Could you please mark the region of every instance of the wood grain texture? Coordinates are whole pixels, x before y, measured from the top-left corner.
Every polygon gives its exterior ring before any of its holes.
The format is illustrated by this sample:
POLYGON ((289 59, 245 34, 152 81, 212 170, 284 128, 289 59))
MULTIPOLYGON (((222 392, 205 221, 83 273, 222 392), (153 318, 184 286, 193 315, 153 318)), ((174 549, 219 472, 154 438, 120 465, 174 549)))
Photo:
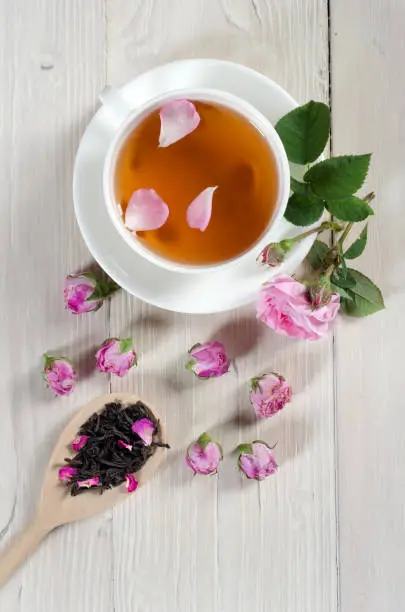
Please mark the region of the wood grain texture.
MULTIPOLYGON (((291 612, 322 612, 336 610, 336 549, 332 338, 321 344, 295 343, 275 336, 257 324, 253 308, 209 317, 182 316, 157 310, 124 294, 111 301, 111 334, 133 336, 140 355, 139 368, 122 381, 112 379, 112 389, 136 391, 160 410, 167 422, 170 450, 166 465, 140 494, 113 512, 114 569, 114 603, 119 612, 202 611, 241 612, 245 610, 291 612), (294 404, 270 422, 256 423, 252 418, 247 391, 248 378, 267 369, 279 370, 291 380, 296 394, 294 404), (280 475, 259 486, 239 478, 233 451, 238 443, 261 437, 277 445, 276 453, 280 464, 280 475), (224 341, 237 366, 232 373, 220 380, 201 383, 184 370, 187 349, 196 342, 213 338, 224 341), (183 463, 186 444, 205 430, 218 438, 224 446, 225 459, 218 478, 193 478, 183 463)), ((118 86, 147 69, 170 60, 203 56, 240 61, 274 78, 300 100, 328 98, 327 2, 315 1, 223 0, 215 3, 202 0, 177 0, 169 5, 163 0, 107 1, 107 81, 118 86)))
MULTIPOLYGON (((1 142, 0 246, 2 258, 0 333, 2 341, 1 383, 2 398, 0 460, 2 466, 0 516, 3 545, 28 522, 34 510, 40 482, 51 450, 60 431, 78 407, 90 398, 108 389, 108 381, 91 373, 93 362, 92 350, 108 333, 107 309, 88 317, 76 318, 64 311, 62 290, 64 275, 88 264, 89 255, 81 239, 74 219, 71 186, 74 155, 82 132, 95 107, 97 93, 104 84, 104 14, 102 5, 96 0, 55 3, 44 0, 5 2, 1 1, 0 40, 0 61, 1 97, 0 104, 1 142), (41 354, 47 350, 73 357, 82 381, 71 398, 53 398, 41 379, 41 354)), ((0 609, 5 612, 52 611, 69 612, 80 609, 111 612, 111 583, 109 521, 101 517, 86 524, 70 526, 53 534, 0 593, 0 609)))
POLYGON ((383 289, 386 299, 387 311, 366 319, 341 323, 337 332, 336 363, 339 458, 339 506, 340 528, 341 594, 341 612, 356 612, 360 610, 401 612, 405 605, 405 587, 403 576, 405 561, 405 492, 402 484, 405 459, 403 395, 403 347, 405 340, 404 306, 405 262, 402 245, 405 228, 405 217, 402 212, 402 202, 405 185, 403 162, 405 151, 405 132, 402 121, 405 114, 404 77, 400 64, 404 53, 405 4, 400 1, 339 0, 332 4, 332 78, 333 138, 334 154, 373 151, 373 160, 367 188, 376 190, 376 216, 370 223, 368 248, 357 266, 383 289))

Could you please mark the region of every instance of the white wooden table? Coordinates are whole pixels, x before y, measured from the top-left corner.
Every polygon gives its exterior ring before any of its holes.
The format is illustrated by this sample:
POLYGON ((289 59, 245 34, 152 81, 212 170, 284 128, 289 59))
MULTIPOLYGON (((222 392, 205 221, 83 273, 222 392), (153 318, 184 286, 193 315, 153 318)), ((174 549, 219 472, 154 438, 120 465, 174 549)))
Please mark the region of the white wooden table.
POLYGON ((153 482, 120 507, 87 522, 54 532, 0 593, 1 612, 336 612, 402 612, 405 608, 405 471, 404 324, 405 144, 405 7, 404 0, 121 0, 0 0, 0 162, 1 337, 0 513, 1 547, 22 528, 33 512, 39 482, 57 434, 82 402, 109 389, 137 391, 164 412, 174 449, 153 482), (73 160, 82 133, 97 104, 97 95, 107 82, 117 85, 162 62, 187 57, 214 57, 242 62, 272 77, 303 103, 311 98, 330 101, 333 118, 332 153, 375 152, 368 186, 377 191, 377 216, 371 224, 369 246, 360 264, 384 290, 388 311, 360 321, 340 321, 328 340, 313 344, 285 340, 257 325, 252 308, 210 317, 181 316, 157 310, 122 293, 97 313, 75 318, 64 311, 62 300, 63 277, 91 261, 74 219, 71 188, 73 160), (237 443, 259 436, 278 443, 279 475, 260 485, 241 481, 229 456, 217 478, 192 478, 182 462, 186 443, 207 428, 222 441, 227 456, 237 443), (255 425, 244 424, 247 379, 268 367, 286 374, 296 392, 293 403, 274 419, 255 425), (183 352, 195 342, 214 336, 223 340, 237 357, 238 375, 202 385, 183 370, 183 352), (122 381, 93 373, 93 348, 108 335, 133 335, 141 360, 140 368, 122 381), (72 398, 55 400, 40 381, 41 354, 48 349, 80 358, 81 382, 72 398))

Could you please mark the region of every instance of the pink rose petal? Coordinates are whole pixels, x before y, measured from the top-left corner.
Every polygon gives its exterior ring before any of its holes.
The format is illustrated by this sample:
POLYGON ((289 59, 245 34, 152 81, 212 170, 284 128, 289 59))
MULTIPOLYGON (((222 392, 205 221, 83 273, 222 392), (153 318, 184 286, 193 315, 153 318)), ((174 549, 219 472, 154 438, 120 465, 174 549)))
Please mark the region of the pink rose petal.
POLYGON ((206 230, 210 221, 212 210, 212 205, 213 195, 218 186, 213 187, 209 187, 205 189, 192 201, 187 210, 186 216, 188 225, 192 228, 198 229, 202 232, 206 230))
POLYGON ((100 480, 98 476, 81 481, 78 481, 77 484, 79 488, 89 488, 100 485, 100 480))
POLYGON ((130 444, 125 443, 123 440, 119 439, 117 443, 120 448, 125 448, 127 450, 132 451, 133 446, 130 444))
POLYGON ((153 424, 148 418, 143 418, 133 423, 132 427, 132 431, 138 435, 142 440, 144 442, 145 446, 149 446, 152 442, 153 435, 155 430, 155 426, 153 424))
POLYGON ((164 105, 160 111, 161 127, 159 139, 159 147, 167 147, 183 138, 196 129, 200 122, 200 117, 193 103, 187 100, 173 100, 164 105))
POLYGON ((139 483, 138 482, 132 474, 126 474, 126 489, 128 493, 130 493, 134 492, 137 488, 139 483))
POLYGON ((167 220, 169 215, 169 209, 167 205, 153 189, 148 189, 142 188, 133 193, 129 201, 125 214, 125 226, 132 231, 141 231, 154 230, 163 226, 167 220))
POLYGON ((71 444, 72 448, 75 452, 78 452, 86 443, 89 438, 89 436, 85 435, 81 435, 74 439, 71 444))
POLYGON ((77 469, 73 467, 67 466, 63 466, 59 471, 59 479, 63 481, 70 481, 72 478, 72 476, 77 474, 77 469))

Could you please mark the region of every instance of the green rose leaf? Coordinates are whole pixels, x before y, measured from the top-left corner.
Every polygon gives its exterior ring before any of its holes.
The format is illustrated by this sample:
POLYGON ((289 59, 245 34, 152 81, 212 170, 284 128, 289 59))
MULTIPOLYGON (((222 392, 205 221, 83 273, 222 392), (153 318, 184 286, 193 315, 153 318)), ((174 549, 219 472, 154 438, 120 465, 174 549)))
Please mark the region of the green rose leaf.
POLYGON ((363 252, 366 246, 367 241, 368 229, 368 225, 366 224, 361 233, 358 239, 354 241, 350 247, 348 248, 344 254, 344 258, 349 259, 354 259, 360 256, 363 252))
POLYGON ((319 240, 315 240, 307 256, 310 264, 314 270, 318 270, 325 264, 325 260, 330 249, 325 243, 319 240))
POLYGON ((349 271, 344 268, 337 268, 333 273, 331 277, 331 282, 335 285, 344 289, 349 288, 349 289, 355 286, 356 282, 349 271))
POLYGON ((292 177, 290 177, 290 184, 291 190, 295 193, 299 195, 306 196, 314 196, 311 189, 310 185, 308 183, 304 183, 297 180, 292 177))
POLYGON ((329 200, 335 200, 348 197, 359 190, 363 184, 367 174, 370 162, 371 154, 364 155, 357 155, 334 157, 320 162, 309 169, 304 176, 304 180, 309 183, 314 193, 320 197, 329 200))
POLYGON ((339 219, 344 221, 355 222, 361 221, 374 214, 373 209, 363 200, 354 196, 350 196, 340 199, 326 202, 326 207, 329 212, 339 219))
POLYGON ((298 226, 306 226, 311 224, 318 220, 322 215, 324 208, 324 204, 322 200, 296 194, 293 194, 289 199, 284 217, 290 222, 298 226))
POLYGON ((372 302, 354 293, 349 290, 349 292, 351 299, 342 298, 341 303, 342 309, 344 313, 350 316, 357 317, 369 316, 383 309, 385 305, 379 305, 372 302))
POLYGON ((331 288, 333 292, 338 293, 340 294, 341 298, 344 298, 348 300, 351 300, 352 298, 348 290, 344 289, 344 288, 334 284, 335 283, 331 283, 331 288))
POLYGON ((380 289, 366 276, 360 272, 352 268, 348 268, 349 278, 355 281, 355 285, 350 289, 353 293, 376 306, 378 310, 385 308, 383 297, 380 289))
POLYGON ((275 127, 282 141, 286 151, 288 159, 292 162, 299 164, 305 164, 313 162, 320 156, 326 145, 329 137, 330 127, 330 111, 328 106, 320 102, 311 101, 306 104, 295 109, 280 119, 275 127))

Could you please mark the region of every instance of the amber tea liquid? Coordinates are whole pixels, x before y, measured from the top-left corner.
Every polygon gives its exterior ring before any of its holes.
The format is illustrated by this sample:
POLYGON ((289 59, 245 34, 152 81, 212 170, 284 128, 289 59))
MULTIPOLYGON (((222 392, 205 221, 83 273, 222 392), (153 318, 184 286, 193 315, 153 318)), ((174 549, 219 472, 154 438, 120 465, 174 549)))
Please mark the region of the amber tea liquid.
POLYGON ((132 193, 139 188, 153 188, 170 208, 169 218, 163 227, 156 230, 136 233, 138 237, 146 247, 161 257, 179 263, 193 265, 209 265, 229 260, 248 250, 264 233, 273 215, 278 193, 278 178, 275 158, 263 136, 247 119, 222 105, 199 102, 194 102, 201 119, 199 126, 192 133, 166 148, 158 148, 160 125, 159 110, 154 111, 141 122, 128 137, 118 155, 115 172, 115 195, 124 212, 132 193), (186 212, 189 205, 205 188, 219 186, 214 193, 211 220, 205 232, 189 227, 186 220, 186 212))

